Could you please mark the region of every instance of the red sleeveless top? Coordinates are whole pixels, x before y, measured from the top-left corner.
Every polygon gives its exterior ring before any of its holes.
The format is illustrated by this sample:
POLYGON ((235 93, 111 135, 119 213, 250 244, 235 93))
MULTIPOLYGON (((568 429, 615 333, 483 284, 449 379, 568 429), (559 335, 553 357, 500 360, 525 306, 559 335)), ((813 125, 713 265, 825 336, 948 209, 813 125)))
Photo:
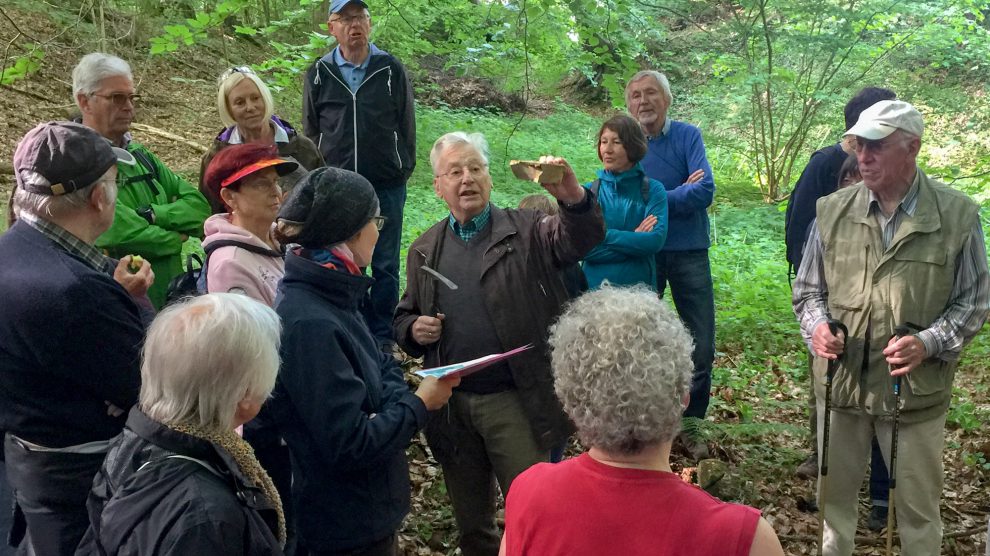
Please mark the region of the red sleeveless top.
POLYGON ((685 483, 677 475, 666 472, 613 467, 597 461, 586 454, 557 464, 536 464, 513 480, 506 502, 506 531, 508 556, 595 556, 612 555, 635 556, 748 556, 760 515, 760 511, 747 506, 722 502, 699 488, 685 483))

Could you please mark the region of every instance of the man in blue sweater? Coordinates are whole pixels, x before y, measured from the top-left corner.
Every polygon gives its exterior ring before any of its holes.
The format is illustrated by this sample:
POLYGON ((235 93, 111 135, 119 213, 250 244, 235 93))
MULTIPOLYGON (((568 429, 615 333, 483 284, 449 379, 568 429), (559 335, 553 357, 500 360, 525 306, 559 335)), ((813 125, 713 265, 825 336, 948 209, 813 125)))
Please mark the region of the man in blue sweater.
POLYGON ((122 430, 128 408, 136 402, 140 386, 139 353, 144 333, 142 314, 134 298, 144 298, 154 278, 149 263, 127 257, 118 262, 107 258, 94 246, 96 239, 112 225, 115 214, 117 163, 134 164, 135 160, 126 150, 114 148, 93 129, 71 122, 52 122, 39 125, 25 135, 14 153, 14 168, 17 185, 12 201, 18 220, 0 239, 0 299, 4 299, 0 322, 0 427, 3 432, 7 477, 26 521, 26 553, 57 556, 72 555, 89 524, 86 499, 112 438, 122 430))
MULTIPOLYGON (((715 324, 713 287, 708 252, 710 244, 707 210, 713 199, 715 187, 700 131, 693 125, 669 119, 667 113, 672 101, 669 83, 665 75, 657 71, 647 70, 636 73, 626 85, 625 96, 627 109, 631 116, 638 120, 648 140, 648 151, 641 163, 648 176, 663 183, 667 192, 668 212, 668 231, 665 246, 657 255, 657 290, 662 296, 669 285, 677 312, 693 336, 696 344, 692 355, 694 369, 689 403, 684 412, 685 417, 704 418, 710 400, 711 375, 715 349, 715 324)), ((681 441, 694 459, 708 458, 708 447, 699 440, 682 434, 681 441)))

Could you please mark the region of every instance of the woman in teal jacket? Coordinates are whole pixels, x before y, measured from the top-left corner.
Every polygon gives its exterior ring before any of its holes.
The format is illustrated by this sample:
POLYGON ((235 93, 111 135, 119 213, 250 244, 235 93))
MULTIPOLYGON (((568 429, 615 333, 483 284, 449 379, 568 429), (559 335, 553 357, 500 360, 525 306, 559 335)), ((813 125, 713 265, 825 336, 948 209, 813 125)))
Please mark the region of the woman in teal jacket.
POLYGON ((598 155, 604 166, 598 173, 598 179, 588 185, 596 194, 602 210, 607 230, 605 240, 586 255, 582 264, 590 289, 597 289, 606 279, 613 285, 622 286, 642 283, 655 289, 656 277, 655 254, 662 249, 667 235, 667 198, 664 186, 659 181, 647 178, 640 163, 647 151, 647 141, 637 121, 627 115, 617 115, 606 121, 598 131, 598 155))

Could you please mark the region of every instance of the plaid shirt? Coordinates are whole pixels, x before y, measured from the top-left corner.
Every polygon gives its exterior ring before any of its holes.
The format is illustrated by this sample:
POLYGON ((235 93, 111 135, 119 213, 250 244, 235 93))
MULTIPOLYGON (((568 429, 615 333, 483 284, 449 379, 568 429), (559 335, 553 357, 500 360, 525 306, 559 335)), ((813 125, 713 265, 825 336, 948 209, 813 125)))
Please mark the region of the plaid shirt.
MULTIPOLYGON (((930 327, 916 334, 924 345, 928 357, 935 357, 948 361, 957 360, 967 340, 975 335, 983 325, 990 300, 990 278, 987 271, 987 258, 982 227, 978 219, 956 260, 956 271, 950 296, 946 308, 930 327)), ((803 259, 793 286, 793 308, 800 322, 803 337, 810 349, 812 333, 819 324, 826 321, 829 315, 827 304, 828 295, 823 258, 823 247, 816 220, 811 223, 811 232, 806 244, 803 259)), ((890 218, 883 215, 876 198, 871 191, 866 214, 874 214, 883 231, 883 245, 888 248, 903 218, 911 218, 916 211, 920 176, 916 173, 913 184, 890 218)))
POLYGON ((96 247, 83 241, 61 227, 51 222, 33 215, 22 211, 19 218, 40 232, 49 239, 61 247, 70 254, 76 257, 94 269, 112 276, 116 265, 96 247))
POLYGON ((490 220, 491 212, 490 203, 485 205, 485 208, 482 213, 478 215, 462 226, 457 221, 451 213, 449 216, 449 226, 464 242, 468 242, 485 228, 490 220))

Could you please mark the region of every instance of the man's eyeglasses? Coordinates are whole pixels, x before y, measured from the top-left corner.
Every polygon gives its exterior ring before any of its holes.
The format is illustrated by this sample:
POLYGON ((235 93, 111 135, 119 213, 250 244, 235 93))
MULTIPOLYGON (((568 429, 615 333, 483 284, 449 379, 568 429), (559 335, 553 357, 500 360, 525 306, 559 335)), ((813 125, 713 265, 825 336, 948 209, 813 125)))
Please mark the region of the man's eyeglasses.
POLYGON ((109 99, 114 105, 123 107, 129 103, 136 106, 140 101, 142 96, 138 94, 115 93, 105 94, 91 93, 90 96, 94 96, 109 99))
POLYGON ((851 145, 854 151, 858 153, 865 151, 877 153, 884 151, 888 147, 900 141, 900 138, 888 138, 880 140, 869 140, 858 137, 851 140, 851 145))
POLYGON ((478 164, 472 164, 470 165, 458 166, 443 174, 439 174, 439 176, 445 176, 457 180, 463 179, 463 178, 467 173, 474 179, 479 179, 487 173, 487 166, 478 164))
POLYGON ((246 66, 235 66, 228 69, 221 73, 218 79, 218 84, 222 83, 232 75, 235 73, 247 74, 256 75, 256 74, 250 67, 246 66))
POLYGON ((355 24, 364 23, 371 19, 368 14, 357 14, 359 15, 345 16, 330 18, 329 20, 331 23, 338 22, 346 26, 351 26, 355 24))
POLYGON ((381 231, 383 228, 387 219, 385 216, 377 216, 371 217, 371 221, 374 222, 375 226, 378 231, 381 231))

